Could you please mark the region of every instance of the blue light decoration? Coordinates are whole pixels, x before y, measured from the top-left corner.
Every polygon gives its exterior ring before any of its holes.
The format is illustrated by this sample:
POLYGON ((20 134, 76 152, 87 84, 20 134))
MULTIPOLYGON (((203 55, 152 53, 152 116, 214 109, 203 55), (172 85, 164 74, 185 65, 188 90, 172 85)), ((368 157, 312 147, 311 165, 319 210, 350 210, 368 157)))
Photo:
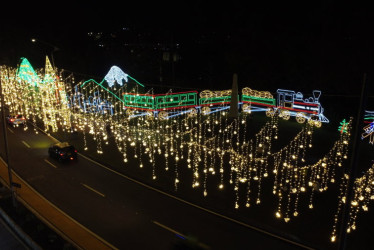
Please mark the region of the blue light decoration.
POLYGON ((107 74, 104 78, 107 83, 108 83, 109 87, 111 87, 117 82, 121 87, 123 84, 123 79, 127 84, 128 80, 128 74, 124 73, 120 68, 116 66, 112 66, 107 74))
POLYGON ((82 90, 88 86, 86 85, 94 85, 93 89, 98 87, 108 93, 110 97, 113 97, 124 104, 124 101, 118 95, 114 93, 116 89, 115 85, 117 84, 121 89, 131 82, 128 80, 130 79, 135 82, 135 90, 138 86, 144 87, 144 85, 140 83, 129 75, 123 72, 120 68, 116 66, 112 66, 109 71, 100 83, 93 79, 89 79, 81 84, 76 85, 74 88, 74 92, 69 98, 70 102, 68 106, 77 108, 86 113, 91 113, 98 112, 104 114, 110 113, 109 114, 113 115, 114 111, 114 106, 112 102, 100 96, 100 91, 90 92, 88 96, 83 95, 82 90))
MULTIPOLYGON (((110 101, 101 98, 99 90, 95 91, 92 95, 87 97, 87 98, 83 95, 79 89, 79 84, 74 87, 74 94, 69 97, 70 102, 69 103, 69 107, 77 108, 84 112, 85 113, 95 113, 108 114, 113 115, 113 107, 114 107, 110 101)), ((94 81, 92 79, 88 81, 94 81)))
POLYGON ((362 140, 368 137, 369 137, 369 142, 370 144, 374 144, 374 121, 372 122, 368 125, 363 128, 364 132, 362 133, 361 138, 362 140))
POLYGON ((128 79, 129 78, 133 80, 138 84, 143 87, 144 87, 144 85, 140 83, 135 79, 130 76, 124 72, 117 66, 112 66, 107 74, 104 78, 104 79, 108 84, 109 87, 111 87, 115 85, 115 83, 120 84, 118 85, 123 86, 123 80, 127 83, 129 82, 128 79))

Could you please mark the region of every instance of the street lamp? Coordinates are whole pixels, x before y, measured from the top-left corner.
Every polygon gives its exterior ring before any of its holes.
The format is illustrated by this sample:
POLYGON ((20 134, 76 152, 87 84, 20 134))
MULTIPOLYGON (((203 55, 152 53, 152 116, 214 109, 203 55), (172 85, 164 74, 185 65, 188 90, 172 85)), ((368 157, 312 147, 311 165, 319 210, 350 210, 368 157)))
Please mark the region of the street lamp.
POLYGON ((51 52, 51 56, 53 68, 55 68, 55 66, 53 54, 54 52, 60 50, 57 46, 54 45, 39 39, 33 38, 32 37, 31 42, 35 43, 38 42, 44 44, 53 48, 53 51, 51 52))

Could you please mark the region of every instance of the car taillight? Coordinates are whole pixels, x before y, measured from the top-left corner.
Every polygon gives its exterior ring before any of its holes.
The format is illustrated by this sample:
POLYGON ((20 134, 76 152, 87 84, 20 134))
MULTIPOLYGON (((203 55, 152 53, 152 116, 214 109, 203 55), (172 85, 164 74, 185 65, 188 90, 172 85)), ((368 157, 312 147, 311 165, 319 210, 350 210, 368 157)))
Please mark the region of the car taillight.
POLYGON ((63 156, 65 154, 61 153, 60 152, 60 156, 63 156))
POLYGON ((77 150, 74 150, 74 152, 77 152, 77 150))

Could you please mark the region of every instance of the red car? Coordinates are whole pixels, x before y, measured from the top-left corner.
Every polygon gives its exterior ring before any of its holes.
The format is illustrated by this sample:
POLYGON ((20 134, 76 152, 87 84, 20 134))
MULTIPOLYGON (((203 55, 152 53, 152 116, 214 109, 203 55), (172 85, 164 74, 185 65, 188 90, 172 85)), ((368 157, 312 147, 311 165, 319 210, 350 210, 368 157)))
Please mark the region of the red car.
POLYGON ((7 119, 8 124, 10 124, 12 126, 25 125, 26 121, 26 118, 22 115, 18 114, 16 115, 8 115, 6 119, 7 119))

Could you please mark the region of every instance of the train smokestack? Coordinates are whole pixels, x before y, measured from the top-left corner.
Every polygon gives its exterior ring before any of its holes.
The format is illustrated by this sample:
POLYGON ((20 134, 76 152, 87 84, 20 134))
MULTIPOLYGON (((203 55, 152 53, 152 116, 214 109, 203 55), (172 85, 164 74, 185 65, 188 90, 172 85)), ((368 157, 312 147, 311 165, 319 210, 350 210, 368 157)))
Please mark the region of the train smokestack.
POLYGON ((321 91, 319 90, 313 90, 314 103, 315 102, 319 102, 319 98, 321 94, 321 91))

